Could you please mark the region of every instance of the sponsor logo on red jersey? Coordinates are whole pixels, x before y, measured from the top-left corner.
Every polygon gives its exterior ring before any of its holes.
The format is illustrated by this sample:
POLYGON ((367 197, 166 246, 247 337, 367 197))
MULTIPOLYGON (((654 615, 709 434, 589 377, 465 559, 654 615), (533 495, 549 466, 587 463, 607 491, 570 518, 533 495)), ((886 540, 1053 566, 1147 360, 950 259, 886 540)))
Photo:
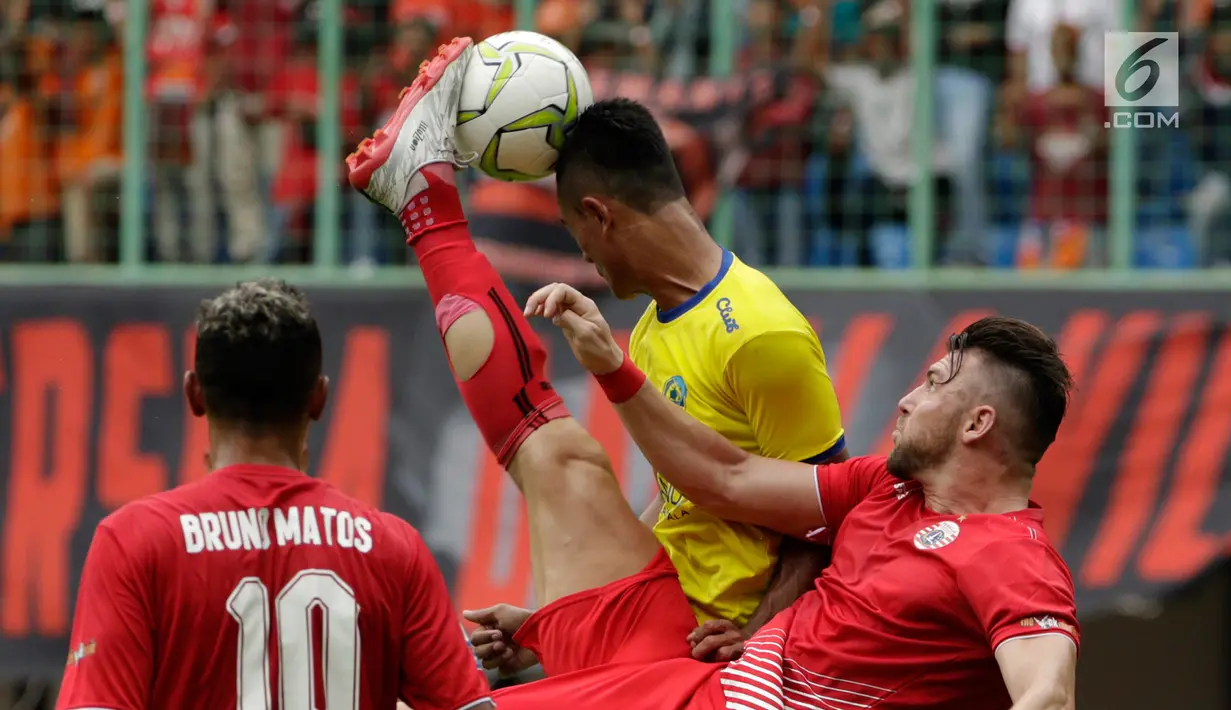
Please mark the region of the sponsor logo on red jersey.
POLYGON ((1040 617, 1031 617, 1025 618, 1019 621, 1019 625, 1025 628, 1037 628, 1041 630, 1047 630, 1060 629, 1073 635, 1077 635, 1077 629, 1072 625, 1049 616, 1042 616, 1040 617))

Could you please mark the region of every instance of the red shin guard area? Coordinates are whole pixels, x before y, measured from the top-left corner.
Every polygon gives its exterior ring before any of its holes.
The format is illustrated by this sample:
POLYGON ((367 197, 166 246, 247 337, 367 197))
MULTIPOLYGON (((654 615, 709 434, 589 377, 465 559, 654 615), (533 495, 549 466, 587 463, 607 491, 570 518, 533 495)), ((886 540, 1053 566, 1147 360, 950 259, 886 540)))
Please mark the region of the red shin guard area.
POLYGON ((547 352, 489 262, 476 250, 464 224, 452 224, 427 231, 411 242, 420 263, 429 292, 436 306, 436 319, 441 336, 464 315, 481 309, 491 322, 494 336, 491 354, 471 378, 458 384, 465 402, 489 447, 502 465, 506 465, 529 435, 549 421, 570 415, 544 374, 547 352))

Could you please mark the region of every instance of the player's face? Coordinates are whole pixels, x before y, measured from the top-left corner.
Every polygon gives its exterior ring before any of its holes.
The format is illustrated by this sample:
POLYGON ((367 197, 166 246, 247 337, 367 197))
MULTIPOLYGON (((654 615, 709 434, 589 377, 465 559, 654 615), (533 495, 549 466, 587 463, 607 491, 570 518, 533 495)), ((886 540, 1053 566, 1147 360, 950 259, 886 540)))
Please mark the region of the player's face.
POLYGON ((617 223, 617 210, 597 198, 584 197, 579 205, 572 206, 560 203, 562 222, 577 243, 585 260, 593 265, 617 298, 625 299, 634 297, 638 292, 628 274, 620 247, 617 223))
POLYGON ((950 377, 952 363, 947 355, 929 368, 922 383, 900 400, 898 423, 893 435, 894 446, 887 461, 889 472, 902 479, 913 479, 922 471, 940 465, 949 457, 957 444, 958 432, 964 411, 957 378, 950 377))

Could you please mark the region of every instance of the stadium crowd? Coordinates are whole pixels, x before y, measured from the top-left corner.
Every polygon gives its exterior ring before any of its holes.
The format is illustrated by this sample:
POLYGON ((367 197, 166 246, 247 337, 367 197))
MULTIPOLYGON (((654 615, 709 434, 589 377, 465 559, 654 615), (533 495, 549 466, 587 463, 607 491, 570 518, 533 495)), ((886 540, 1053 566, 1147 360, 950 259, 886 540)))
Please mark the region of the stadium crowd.
MULTIPOLYGON (((536 16, 539 30, 560 38, 584 59, 599 97, 618 93, 649 101, 661 115, 694 203, 708 215, 724 188, 734 188, 736 252, 753 265, 906 265, 907 194, 919 171, 911 150, 915 85, 910 43, 910 5, 900 0, 740 0, 742 35, 733 79, 707 78, 711 3, 694 0, 541 0, 536 16)), ((1117 4, 1098 0, 937 0, 934 131, 930 171, 936 186, 937 257, 945 264, 1075 268, 1105 263, 1109 141, 1103 97, 1103 32, 1120 27, 1117 4)), ((152 261, 298 263, 311 260, 319 86, 315 0, 153 0, 146 39, 147 255, 152 261)), ((0 259, 19 262, 104 262, 116 259, 123 124, 122 0, 9 0, 0 29, 0 259)), ((1178 31, 1182 36, 1180 129, 1137 130, 1136 259, 1141 266, 1195 267, 1231 264, 1231 5, 1223 0, 1142 0, 1135 30, 1178 31)), ((422 58, 454 34, 485 36, 515 26, 512 0, 358 0, 346 3, 340 139, 346 152, 389 114, 422 58)), ((557 223, 551 180, 531 186, 477 182, 468 192, 472 222, 493 261, 513 279, 557 278, 585 285, 594 279, 557 223)), ((404 261, 401 238, 362 196, 343 190, 344 260, 355 267, 404 261)))

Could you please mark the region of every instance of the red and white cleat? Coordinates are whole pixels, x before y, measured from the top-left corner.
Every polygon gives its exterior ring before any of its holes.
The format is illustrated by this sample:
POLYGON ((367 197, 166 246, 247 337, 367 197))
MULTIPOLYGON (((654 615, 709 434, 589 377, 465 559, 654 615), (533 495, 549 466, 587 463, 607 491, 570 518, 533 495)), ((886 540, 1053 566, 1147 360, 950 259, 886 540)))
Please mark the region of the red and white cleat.
POLYGON ((474 51, 470 37, 461 37, 441 46, 436 57, 421 64, 419 74, 413 83, 402 91, 398 108, 384 126, 362 142, 346 160, 350 185, 396 214, 400 214, 412 198, 428 186, 420 171, 426 166, 440 162, 464 168, 470 161, 456 153, 454 134, 463 76, 474 51))

